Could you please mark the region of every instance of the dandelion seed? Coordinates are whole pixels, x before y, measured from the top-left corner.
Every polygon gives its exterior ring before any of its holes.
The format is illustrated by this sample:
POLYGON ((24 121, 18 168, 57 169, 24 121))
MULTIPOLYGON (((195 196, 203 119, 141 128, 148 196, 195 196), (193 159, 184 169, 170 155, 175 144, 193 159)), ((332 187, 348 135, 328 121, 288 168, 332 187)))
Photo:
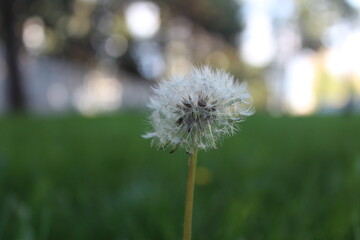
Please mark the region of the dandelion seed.
POLYGON ((170 146, 174 149, 180 147, 191 153, 196 149, 216 148, 220 139, 225 136, 231 135, 235 133, 237 129, 236 122, 244 121, 246 117, 255 113, 251 103, 251 97, 247 90, 247 83, 238 83, 233 76, 221 70, 214 70, 207 66, 199 68, 193 68, 186 76, 175 76, 159 84, 154 90, 154 94, 150 100, 149 106, 152 111, 150 119, 153 128, 153 132, 148 133, 142 137, 148 138, 152 138, 154 143, 160 148, 164 148, 170 146))

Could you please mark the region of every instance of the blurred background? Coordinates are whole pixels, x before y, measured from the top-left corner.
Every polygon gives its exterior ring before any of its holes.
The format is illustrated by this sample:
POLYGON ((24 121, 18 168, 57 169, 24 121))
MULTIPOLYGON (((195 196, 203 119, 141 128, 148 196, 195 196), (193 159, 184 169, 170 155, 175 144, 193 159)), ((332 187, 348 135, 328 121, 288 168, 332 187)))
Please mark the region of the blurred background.
POLYGON ((172 155, 150 148, 150 143, 140 137, 148 128, 145 108, 153 85, 172 74, 185 73, 193 66, 205 64, 228 71, 242 81, 248 82, 257 113, 241 126, 240 134, 225 142, 219 150, 200 153, 194 219, 194 239, 226 239, 230 240, 263 239, 360 239, 360 50, 360 0, 155 0, 151 1, 105 0, 1 0, 0 7, 0 239, 180 239, 182 231, 182 211, 185 191, 187 156, 180 151, 172 155))
POLYGON ((360 67, 360 35, 359 20, 360 2, 356 0, 338 1, 277 0, 265 1, 258 0, 248 1, 235 0, 167 1, 53 0, 18 0, 2 2, 0 56, 0 113, 17 110, 43 114, 78 112, 87 116, 127 108, 143 107, 149 95, 151 85, 169 75, 187 72, 192 65, 207 64, 230 71, 240 79, 248 81, 258 111, 265 111, 277 115, 287 114, 300 115, 323 113, 360 112, 360 67))

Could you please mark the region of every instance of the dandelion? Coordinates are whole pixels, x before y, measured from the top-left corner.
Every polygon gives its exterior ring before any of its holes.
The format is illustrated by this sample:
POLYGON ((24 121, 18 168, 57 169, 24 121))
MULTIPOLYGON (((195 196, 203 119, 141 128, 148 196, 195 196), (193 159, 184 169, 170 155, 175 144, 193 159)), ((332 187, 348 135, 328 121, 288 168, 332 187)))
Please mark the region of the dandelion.
POLYGON ((233 76, 222 70, 214 70, 207 66, 199 68, 194 68, 187 74, 183 76, 175 76, 167 80, 160 83, 154 90, 154 94, 151 98, 148 106, 152 111, 150 121, 153 128, 153 132, 146 133, 143 137, 148 138, 152 138, 152 143, 162 149, 170 147, 172 152, 179 148, 185 149, 190 154, 188 178, 185 209, 184 230, 184 240, 191 240, 192 207, 197 156, 197 149, 217 148, 219 141, 225 136, 229 136, 234 134, 238 128, 236 123, 244 121, 246 117, 252 115, 254 112, 251 101, 251 97, 247 90, 247 83, 238 83, 233 76))

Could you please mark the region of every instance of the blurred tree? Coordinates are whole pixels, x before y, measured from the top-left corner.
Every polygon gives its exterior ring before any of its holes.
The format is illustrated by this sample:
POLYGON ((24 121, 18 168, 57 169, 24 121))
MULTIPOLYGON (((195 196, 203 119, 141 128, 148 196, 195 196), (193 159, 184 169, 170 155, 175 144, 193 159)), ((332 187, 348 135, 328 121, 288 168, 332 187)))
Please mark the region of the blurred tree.
POLYGON ((239 5, 235 1, 227 0, 200 0, 196 1, 188 0, 157 0, 158 3, 167 5, 174 16, 178 15, 187 17, 199 25, 205 28, 209 31, 224 36, 228 40, 232 42, 234 35, 238 33, 241 29, 241 24, 239 24, 240 19, 239 18, 239 5))
POLYGON ((19 49, 21 46, 21 30, 23 23, 27 17, 34 15, 38 15, 42 16, 46 19, 50 26, 54 26, 54 22, 66 11, 68 4, 73 0, 67 0, 63 1, 59 0, 54 0, 49 3, 49 1, 37 0, 3 0, 0 2, 1 22, 1 36, 3 39, 5 50, 5 56, 7 68, 7 88, 6 92, 7 96, 8 108, 10 112, 21 112, 26 110, 26 100, 24 88, 22 85, 22 79, 18 57, 19 49), (63 6, 62 8, 58 6, 63 6))
POLYGON ((6 60, 7 68, 7 80, 8 78, 7 91, 8 99, 10 111, 18 112, 19 111, 23 111, 25 108, 25 101, 24 92, 21 83, 21 75, 19 71, 18 60, 18 51, 19 43, 18 39, 16 35, 15 27, 16 17, 14 10, 15 2, 14 0, 1 0, 1 10, 2 22, 3 34, 5 49, 6 60))
POLYGON ((355 17, 357 14, 356 10, 353 8, 345 1, 331 0, 333 1, 324 0, 316 1, 306 0, 298 1, 299 14, 298 25, 301 30, 301 34, 303 43, 303 48, 309 48, 314 50, 318 50, 322 45, 322 39, 325 29, 332 24, 341 20, 342 19, 346 19, 348 20, 355 17))

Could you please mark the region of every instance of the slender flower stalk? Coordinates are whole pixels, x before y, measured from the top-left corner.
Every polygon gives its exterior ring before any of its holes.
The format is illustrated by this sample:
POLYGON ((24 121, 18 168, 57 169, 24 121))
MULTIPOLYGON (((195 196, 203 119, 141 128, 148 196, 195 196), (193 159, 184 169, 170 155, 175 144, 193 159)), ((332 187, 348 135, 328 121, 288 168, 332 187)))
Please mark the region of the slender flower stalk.
POLYGON ((251 103, 251 96, 247 91, 247 87, 246 83, 238 83, 233 76, 221 70, 214 70, 206 66, 201 68, 194 68, 187 74, 183 76, 175 76, 162 82, 156 87, 148 105, 152 112, 150 119, 153 130, 142 137, 147 138, 152 138, 152 144, 157 145, 161 149, 169 147, 171 148, 170 154, 179 148, 183 149, 190 155, 184 217, 184 235, 183 240, 191 240, 192 215, 197 153, 198 149, 206 149, 211 148, 216 149, 219 142, 222 137, 232 135, 236 132, 237 128, 236 123, 244 121, 246 117, 255 113, 251 103))
POLYGON ((192 223, 193 203, 194 194, 195 180, 196 173, 197 157, 197 149, 196 149, 193 154, 190 155, 189 161, 188 176, 186 194, 185 204, 184 223, 183 236, 183 240, 191 240, 192 223))

